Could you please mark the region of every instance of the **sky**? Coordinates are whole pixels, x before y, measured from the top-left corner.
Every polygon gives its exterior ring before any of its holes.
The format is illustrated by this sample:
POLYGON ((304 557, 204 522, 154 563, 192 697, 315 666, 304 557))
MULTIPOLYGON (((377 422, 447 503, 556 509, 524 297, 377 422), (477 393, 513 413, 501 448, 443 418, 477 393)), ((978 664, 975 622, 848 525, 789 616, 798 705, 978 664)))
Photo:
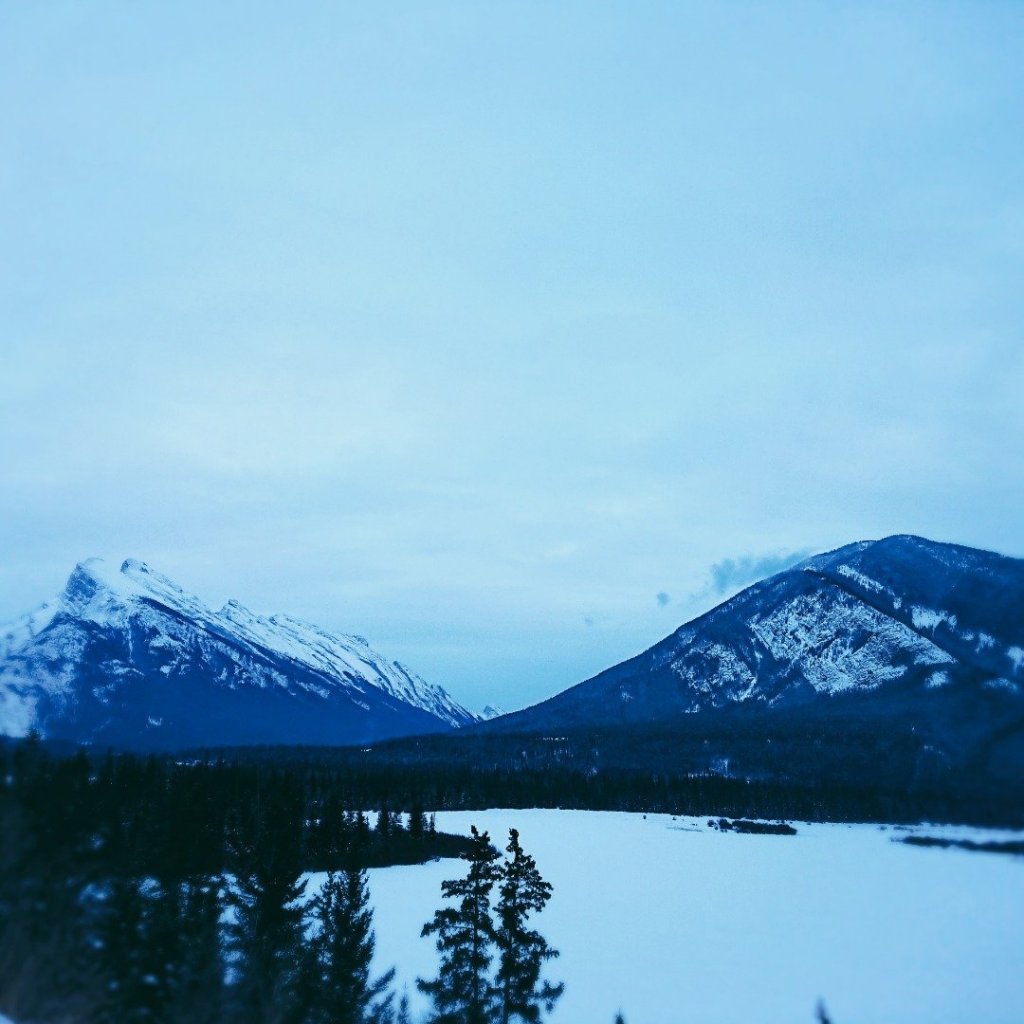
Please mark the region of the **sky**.
POLYGON ((56 593, 80 559, 140 557, 216 607, 229 597, 366 637, 471 707, 528 705, 633 655, 748 583, 814 551, 904 531, 1024 557, 1024 5, 1009 3, 387 3, 54 3, 0 5, 0 621, 12 619, 56 593))

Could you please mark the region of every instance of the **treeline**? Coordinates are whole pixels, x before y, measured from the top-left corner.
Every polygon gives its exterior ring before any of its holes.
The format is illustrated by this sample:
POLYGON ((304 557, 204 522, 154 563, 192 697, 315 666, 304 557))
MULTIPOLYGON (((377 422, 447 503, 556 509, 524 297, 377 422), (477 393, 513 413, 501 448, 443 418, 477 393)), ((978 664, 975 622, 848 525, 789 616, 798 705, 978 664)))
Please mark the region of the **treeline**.
MULTIPOLYGON (((438 833, 422 806, 379 803, 371 815, 367 803, 347 804, 324 772, 280 767, 111 755, 93 762, 84 752, 68 757, 51 756, 37 740, 2 748, 0 773, 0 1010, 20 1021, 152 1021, 291 1020, 276 1014, 285 1003, 278 974, 293 961, 316 917, 316 934, 332 935, 331 914, 367 920, 364 868, 461 855, 472 846, 468 838, 438 833), (311 870, 336 872, 316 902, 304 904, 298 876, 311 870)), ((302 969, 308 991, 324 989, 311 978, 339 959, 322 956, 302 969)), ((298 1021, 317 1021, 310 996, 298 1021)), ((351 954, 353 925, 342 927, 351 954)))
POLYGON ((290 806, 305 869, 316 872, 353 863, 362 868, 417 863, 439 856, 458 857, 466 848, 466 837, 438 834, 422 803, 396 801, 381 793, 369 804, 348 785, 341 786, 336 772, 311 764, 301 767, 288 761, 199 758, 177 760, 169 756, 109 752, 96 758, 82 749, 71 755, 54 755, 36 738, 0 747, 0 800, 21 810, 22 832, 35 837, 43 849, 68 849, 84 844, 87 859, 116 874, 184 874, 222 871, 227 863, 229 833, 256 828, 269 793, 290 806))
POLYGON ((294 770, 322 772, 343 800, 373 803, 390 799, 401 805, 417 804, 439 810, 536 807, 661 813, 717 817, 905 823, 923 820, 1009 825, 1021 822, 1021 803, 1003 799, 998 792, 961 791, 951 786, 911 786, 868 779, 864 781, 781 774, 739 777, 712 770, 689 771, 672 768, 670 758, 660 768, 642 753, 614 764, 595 754, 596 742, 586 735, 551 736, 420 737, 361 750, 352 748, 250 748, 225 751, 224 756, 247 763, 286 766, 294 770))
POLYGON ((272 751, 269 756, 332 766, 353 774, 356 787, 403 784, 411 791, 424 784, 432 789, 426 801, 438 807, 513 806, 560 806, 587 809, 668 811, 682 814, 797 818, 828 821, 868 820, 902 822, 923 820, 1010 827, 1024 827, 1024 777, 1019 770, 1024 744, 1024 706, 999 688, 948 688, 937 691, 923 704, 917 689, 899 688, 866 698, 857 694, 777 709, 734 707, 657 721, 565 726, 545 731, 513 732, 503 719, 451 733, 378 743, 370 749, 272 751))

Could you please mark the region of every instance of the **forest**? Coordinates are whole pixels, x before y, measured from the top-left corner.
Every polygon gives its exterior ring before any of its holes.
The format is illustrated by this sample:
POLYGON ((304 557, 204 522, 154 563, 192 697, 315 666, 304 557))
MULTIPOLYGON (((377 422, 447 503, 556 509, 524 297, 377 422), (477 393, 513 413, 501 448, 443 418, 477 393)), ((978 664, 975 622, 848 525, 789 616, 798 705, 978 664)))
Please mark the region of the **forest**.
POLYGON ((366 868, 458 856, 468 864, 467 877, 444 883, 441 908, 422 930, 440 952, 439 973, 418 983, 433 1003, 433 1022, 536 1021, 557 1002, 562 988, 541 977, 545 964, 558 955, 527 920, 543 909, 551 890, 512 830, 504 859, 486 833, 463 837, 438 832, 422 805, 349 810, 330 776, 316 769, 163 759, 111 753, 93 762, 83 751, 70 756, 53 755, 36 738, 4 748, 0 807, 0 1010, 22 1023, 80 1021, 101 1024, 242 1021, 256 1024, 409 1024, 408 1006, 391 990, 392 973, 370 977, 374 938, 366 868), (320 891, 307 895, 305 873, 328 872, 320 891))
POLYGON ((656 723, 606 728, 579 728, 552 733, 513 734, 477 728, 453 734, 419 736, 361 747, 252 747, 193 754, 197 757, 222 757, 236 763, 272 765, 321 775, 349 806, 387 802, 445 810, 534 807, 822 821, 909 823, 924 820, 1015 828, 1024 825, 1024 791, 1013 763, 997 775, 982 758, 959 764, 921 722, 906 716, 881 728, 876 718, 821 713, 812 707, 763 718, 737 713, 707 714, 702 722, 656 723))

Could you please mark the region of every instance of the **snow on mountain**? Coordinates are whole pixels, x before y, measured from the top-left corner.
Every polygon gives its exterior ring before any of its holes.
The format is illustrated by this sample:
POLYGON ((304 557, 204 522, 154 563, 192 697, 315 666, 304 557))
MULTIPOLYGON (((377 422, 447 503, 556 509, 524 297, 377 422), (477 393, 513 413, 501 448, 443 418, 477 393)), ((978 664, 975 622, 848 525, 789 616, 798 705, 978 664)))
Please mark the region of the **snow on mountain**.
POLYGON ((498 706, 491 704, 487 704, 481 711, 479 716, 481 720, 486 721, 501 717, 507 713, 505 710, 498 706))
POLYGON ((23 735, 33 727, 50 736, 117 745, 167 746, 289 742, 328 743, 361 742, 394 736, 455 728, 478 720, 441 689, 372 649, 363 637, 333 633, 285 615, 261 616, 231 600, 217 613, 168 578, 131 558, 117 570, 95 558, 77 565, 60 596, 0 630, 0 734, 23 735))
POLYGON ((728 706, 782 707, 845 694, 971 687, 1024 695, 1024 560, 905 535, 872 542, 859 542, 812 558, 756 584, 677 631, 642 654, 529 709, 504 717, 501 728, 546 728, 570 724, 651 721, 728 706))

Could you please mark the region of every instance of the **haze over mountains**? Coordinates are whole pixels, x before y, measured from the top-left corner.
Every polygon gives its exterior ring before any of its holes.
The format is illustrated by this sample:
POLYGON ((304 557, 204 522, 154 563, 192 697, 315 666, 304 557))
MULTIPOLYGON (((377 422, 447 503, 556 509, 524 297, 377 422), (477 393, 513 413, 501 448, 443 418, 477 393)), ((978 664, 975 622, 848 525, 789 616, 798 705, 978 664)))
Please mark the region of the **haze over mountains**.
POLYGON ((478 720, 440 688, 372 649, 363 637, 335 634, 285 615, 259 616, 232 600, 215 613, 193 595, 139 561, 128 559, 118 571, 95 559, 77 565, 60 596, 0 631, 0 733, 20 736, 35 728, 45 737, 102 745, 163 749, 254 744, 349 744, 452 729, 478 720))

